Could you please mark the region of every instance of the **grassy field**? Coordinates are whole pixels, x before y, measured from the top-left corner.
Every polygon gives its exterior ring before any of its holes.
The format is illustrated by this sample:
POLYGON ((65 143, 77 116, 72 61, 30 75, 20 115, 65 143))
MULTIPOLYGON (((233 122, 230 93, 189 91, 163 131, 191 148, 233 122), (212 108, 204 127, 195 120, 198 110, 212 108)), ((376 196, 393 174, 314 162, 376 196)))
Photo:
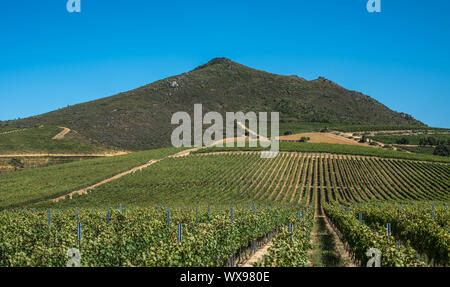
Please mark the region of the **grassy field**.
MULTIPOLYGON (((305 152, 315 152, 339 154, 357 155, 366 156, 373 156, 387 158, 405 159, 440 162, 450 163, 450 158, 432 155, 422 154, 415 154, 379 148, 347 145, 320 143, 308 143, 286 142, 280 142, 280 151, 305 152)), ((265 148, 259 147, 254 148, 248 147, 243 148, 235 147, 214 147, 200 150, 196 153, 203 153, 225 151, 257 151, 266 150, 265 148)))
POLYGON ((403 139, 407 139, 409 143, 407 144, 412 145, 419 145, 420 139, 425 139, 429 137, 432 137, 439 141, 439 140, 443 140, 446 141, 450 140, 450 134, 425 134, 421 135, 396 135, 374 136, 368 137, 376 141, 378 141, 387 144, 396 144, 398 140, 403 139))
POLYGON ((56 197, 93 184, 124 171, 145 163, 152 159, 158 159, 180 151, 180 149, 172 148, 165 148, 163 149, 153 150, 123 155, 75 162, 28 170, 24 170, 6 173, 0 175, 0 209, 15 207, 40 201, 56 197))
POLYGON ((40 128, 31 128, 26 130, 5 134, 0 134, 0 154, 14 154, 37 153, 42 153, 46 154, 51 153, 74 154, 89 154, 110 152, 110 149, 88 143, 79 139, 68 137, 68 139, 54 140, 51 138, 63 130, 58 127, 47 126, 40 128))

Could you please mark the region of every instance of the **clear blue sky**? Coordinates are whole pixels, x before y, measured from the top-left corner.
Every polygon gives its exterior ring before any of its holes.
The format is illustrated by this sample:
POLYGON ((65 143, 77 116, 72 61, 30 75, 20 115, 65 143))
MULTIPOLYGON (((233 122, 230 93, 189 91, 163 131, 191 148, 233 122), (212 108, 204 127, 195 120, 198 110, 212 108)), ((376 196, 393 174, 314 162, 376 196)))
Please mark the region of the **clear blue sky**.
POLYGON ((294 74, 309 80, 323 76, 349 89, 358 90, 380 101, 392 109, 405 112, 430 125, 450 128, 450 0, 382 0, 382 13, 371 14, 366 11, 366 0, 309 0, 278 1, 212 0, 203 1, 99 0, 82 0, 82 14, 71 14, 66 11, 66 0, 1 0, 0 12, 0 120, 31 116, 74 104, 108 96, 137 87, 168 76, 185 72, 215 57, 223 56, 252 67, 286 75, 294 74))

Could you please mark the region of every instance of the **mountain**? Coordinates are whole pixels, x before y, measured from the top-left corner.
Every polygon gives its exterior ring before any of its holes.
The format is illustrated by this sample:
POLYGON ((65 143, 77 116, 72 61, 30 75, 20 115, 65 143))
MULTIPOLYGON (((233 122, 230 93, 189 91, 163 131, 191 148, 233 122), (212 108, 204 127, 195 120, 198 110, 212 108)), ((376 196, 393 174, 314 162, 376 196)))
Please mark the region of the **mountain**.
POLYGON ((102 145, 132 150, 148 149, 170 145, 170 137, 174 126, 170 122, 173 113, 179 111, 193 112, 194 103, 203 103, 203 112, 212 111, 224 112, 251 111, 279 111, 281 120, 286 121, 335 123, 345 124, 423 126, 423 124, 406 114, 393 111, 370 97, 358 92, 348 90, 322 77, 311 81, 295 76, 282 76, 250 68, 225 58, 217 58, 186 73, 160 80, 136 89, 105 98, 64 108, 44 114, 24 119, 0 123, 2 125, 22 127, 40 125, 65 126, 102 145))

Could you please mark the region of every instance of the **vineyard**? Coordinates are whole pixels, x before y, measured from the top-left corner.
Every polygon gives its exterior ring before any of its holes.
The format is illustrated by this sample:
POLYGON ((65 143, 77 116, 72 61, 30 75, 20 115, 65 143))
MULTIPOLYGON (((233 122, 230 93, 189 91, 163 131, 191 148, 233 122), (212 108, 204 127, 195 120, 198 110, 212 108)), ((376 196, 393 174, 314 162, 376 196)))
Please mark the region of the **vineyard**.
MULTIPOLYGON (((51 195, 60 195, 63 190, 48 191, 47 185, 36 185, 35 200, 27 202, 28 194, 20 193, 19 186, 10 179, 10 202, 16 200, 17 205, 0 212, 0 266, 65 266, 69 257, 66 253, 69 248, 77 248, 81 253, 81 266, 241 266, 245 264, 268 267, 291 266, 313 266, 311 258, 317 236, 312 236, 318 218, 323 218, 338 241, 342 242, 345 249, 338 252, 347 252, 356 266, 365 266, 371 258, 366 251, 376 248, 381 254, 381 266, 448 266, 450 251, 449 223, 450 217, 447 207, 450 185, 450 167, 447 163, 326 153, 282 152, 275 159, 262 159, 257 151, 200 153, 177 157, 166 157, 178 150, 168 149, 141 154, 146 158, 164 158, 149 166, 92 189, 85 194, 55 202, 44 200, 51 195), (262 247, 265 251, 262 257, 254 257, 262 247)), ((62 177, 56 170, 47 174, 47 184, 62 177)), ((130 167, 138 157, 124 156, 130 167)), ((51 167, 26 171, 32 174, 40 170, 55 168, 51 167)))
MULTIPOLYGON (((64 266, 71 264, 66 253, 70 249, 76 247, 80 252, 80 266, 235 266, 245 261, 259 245, 270 236, 282 241, 286 236, 291 236, 293 241, 301 237, 310 225, 312 214, 299 207, 276 206, 204 207, 170 209, 160 206, 150 208, 120 207, 116 209, 58 209, 40 210, 32 209, 0 213, 0 266, 64 266), (287 233, 285 226, 290 226, 287 233)), ((271 258, 285 262, 284 254, 274 254, 271 258)), ((308 247, 301 245, 298 250, 308 247)))
POLYGON ((368 261, 366 251, 370 248, 379 248, 382 252, 386 264, 392 266, 425 266, 429 265, 448 266, 450 262, 450 235, 449 231, 450 213, 447 205, 436 206, 428 204, 408 204, 371 204, 343 206, 325 204, 325 212, 347 242, 351 253, 364 264, 368 261))
MULTIPOLYGON (((314 193, 318 193, 319 201, 340 203, 355 202, 390 201, 448 201, 450 197, 450 167, 446 164, 356 156, 324 154, 298 153, 282 153, 274 159, 261 159, 257 152, 239 153, 202 154, 177 158, 168 158, 140 171, 94 189, 88 194, 58 203, 56 206, 84 206, 88 207, 116 205, 120 203, 144 206, 164 202, 176 205, 196 204, 200 202, 211 204, 219 202, 228 204, 254 202, 280 202, 309 205, 314 193)), ((47 208, 55 205, 46 203, 47 208)))
POLYGON ((153 159, 158 159, 173 154, 180 151, 180 149, 172 148, 166 148, 110 157, 86 160, 40 168, 2 174, 0 178, 0 210, 10 208, 18 207, 50 199, 77 189, 82 188, 129 169, 147 162, 153 159))

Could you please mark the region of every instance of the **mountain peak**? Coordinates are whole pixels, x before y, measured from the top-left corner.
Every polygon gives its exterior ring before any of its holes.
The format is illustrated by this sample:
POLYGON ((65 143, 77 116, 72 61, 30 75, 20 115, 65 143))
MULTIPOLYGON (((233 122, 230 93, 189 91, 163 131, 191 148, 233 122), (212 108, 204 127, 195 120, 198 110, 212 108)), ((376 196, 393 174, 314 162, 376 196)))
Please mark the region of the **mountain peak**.
POLYGON ((215 58, 214 58, 205 64, 201 65, 194 69, 194 70, 198 70, 206 68, 214 65, 227 64, 231 64, 236 63, 231 60, 227 58, 223 57, 217 57, 215 58))

